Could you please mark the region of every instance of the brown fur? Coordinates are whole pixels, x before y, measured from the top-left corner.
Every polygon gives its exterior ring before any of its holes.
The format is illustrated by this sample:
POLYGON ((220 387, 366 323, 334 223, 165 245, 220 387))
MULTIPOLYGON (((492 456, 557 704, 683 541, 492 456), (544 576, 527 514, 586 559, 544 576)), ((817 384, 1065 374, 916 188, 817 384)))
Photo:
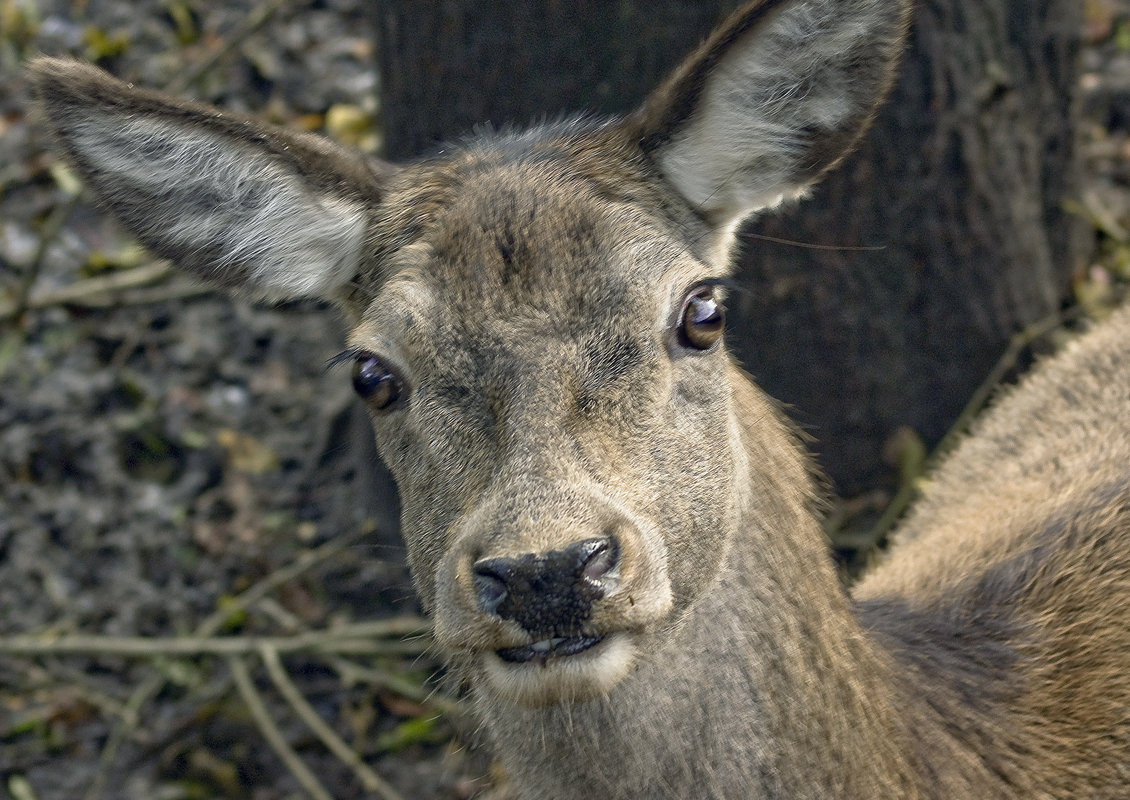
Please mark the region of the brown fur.
POLYGON ((622 121, 577 121, 480 139, 404 167, 364 160, 334 145, 134 90, 80 64, 43 60, 34 66, 47 113, 64 150, 94 190, 149 246, 207 277, 257 292, 335 297, 352 323, 348 354, 366 369, 391 368, 401 392, 396 402, 370 401, 378 447, 397 479, 412 575, 454 674, 468 686, 515 795, 522 798, 1113 798, 1125 796, 1130 778, 1130 435, 1130 313, 1123 313, 1069 349, 1005 399, 939 470, 887 560, 849 598, 838 583, 821 533, 809 465, 791 425, 717 345, 696 349, 680 329, 686 302, 726 273, 731 232, 741 218, 802 192, 852 146, 886 89, 905 25, 906 4, 892 0, 770 0, 741 8, 635 114, 622 121))

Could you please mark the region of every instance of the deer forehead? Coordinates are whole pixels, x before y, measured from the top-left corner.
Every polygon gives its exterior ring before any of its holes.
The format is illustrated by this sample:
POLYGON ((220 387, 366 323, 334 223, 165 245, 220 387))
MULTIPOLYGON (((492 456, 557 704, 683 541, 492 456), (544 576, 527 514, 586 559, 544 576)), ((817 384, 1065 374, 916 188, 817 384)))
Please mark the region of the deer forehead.
POLYGON ((385 199, 399 225, 378 227, 377 250, 384 251, 378 270, 383 284, 365 309, 351 337, 351 345, 403 358, 405 369, 427 371, 445 367, 482 375, 495 371, 514 375, 540 364, 618 372, 633 363, 655 358, 663 348, 687 287, 715 273, 691 255, 664 225, 638 205, 611 197, 569 170, 525 163, 486 166, 476 163, 416 182, 385 199), (404 244, 407 219, 411 219, 411 242, 404 244))

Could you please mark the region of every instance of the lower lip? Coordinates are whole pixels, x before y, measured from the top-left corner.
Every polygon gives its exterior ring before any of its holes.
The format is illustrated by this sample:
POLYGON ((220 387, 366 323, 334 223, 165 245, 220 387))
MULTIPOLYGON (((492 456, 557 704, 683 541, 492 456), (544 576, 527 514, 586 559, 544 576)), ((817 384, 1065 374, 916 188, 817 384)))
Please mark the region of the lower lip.
POLYGON ((507 663, 518 664, 531 662, 544 663, 551 659, 570 657, 588 650, 603 641, 605 637, 597 636, 580 636, 576 637, 560 637, 539 642, 529 645, 512 648, 507 648, 496 651, 499 658, 507 663))

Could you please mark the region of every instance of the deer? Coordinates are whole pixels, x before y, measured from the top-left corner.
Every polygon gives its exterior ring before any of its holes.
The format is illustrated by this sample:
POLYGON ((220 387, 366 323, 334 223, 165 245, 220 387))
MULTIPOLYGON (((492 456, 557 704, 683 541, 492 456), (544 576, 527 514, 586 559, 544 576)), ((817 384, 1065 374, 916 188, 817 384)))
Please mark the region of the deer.
POLYGON ((881 561, 849 591, 839 581, 821 525, 821 485, 796 428, 727 353, 724 334, 730 251, 740 222, 800 198, 853 148, 885 96, 905 39, 911 3, 902 0, 753 0, 736 9, 634 112, 615 119, 574 118, 486 133, 408 163, 392 164, 319 138, 127 85, 86 64, 43 57, 29 68, 57 146, 102 204, 149 248, 203 279, 249 296, 330 299, 351 325, 342 354, 402 499, 402 528, 412 579, 450 673, 465 687, 513 798, 1125 798, 1130 787, 1130 311, 1098 324, 999 400, 933 473, 881 561))

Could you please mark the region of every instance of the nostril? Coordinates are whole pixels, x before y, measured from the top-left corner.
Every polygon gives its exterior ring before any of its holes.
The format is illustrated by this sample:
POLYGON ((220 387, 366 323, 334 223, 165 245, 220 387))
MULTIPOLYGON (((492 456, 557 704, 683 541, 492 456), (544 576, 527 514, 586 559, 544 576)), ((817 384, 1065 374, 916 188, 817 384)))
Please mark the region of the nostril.
POLYGON ((599 582, 614 570, 618 562, 618 548, 614 539, 608 538, 593 538, 573 546, 580 549, 581 563, 580 577, 595 583, 599 582))
POLYGON ((500 605, 504 602, 508 594, 507 584, 505 578, 506 569, 499 558, 477 562, 472 568, 473 580, 476 600, 481 610, 489 614, 496 614, 500 605))

